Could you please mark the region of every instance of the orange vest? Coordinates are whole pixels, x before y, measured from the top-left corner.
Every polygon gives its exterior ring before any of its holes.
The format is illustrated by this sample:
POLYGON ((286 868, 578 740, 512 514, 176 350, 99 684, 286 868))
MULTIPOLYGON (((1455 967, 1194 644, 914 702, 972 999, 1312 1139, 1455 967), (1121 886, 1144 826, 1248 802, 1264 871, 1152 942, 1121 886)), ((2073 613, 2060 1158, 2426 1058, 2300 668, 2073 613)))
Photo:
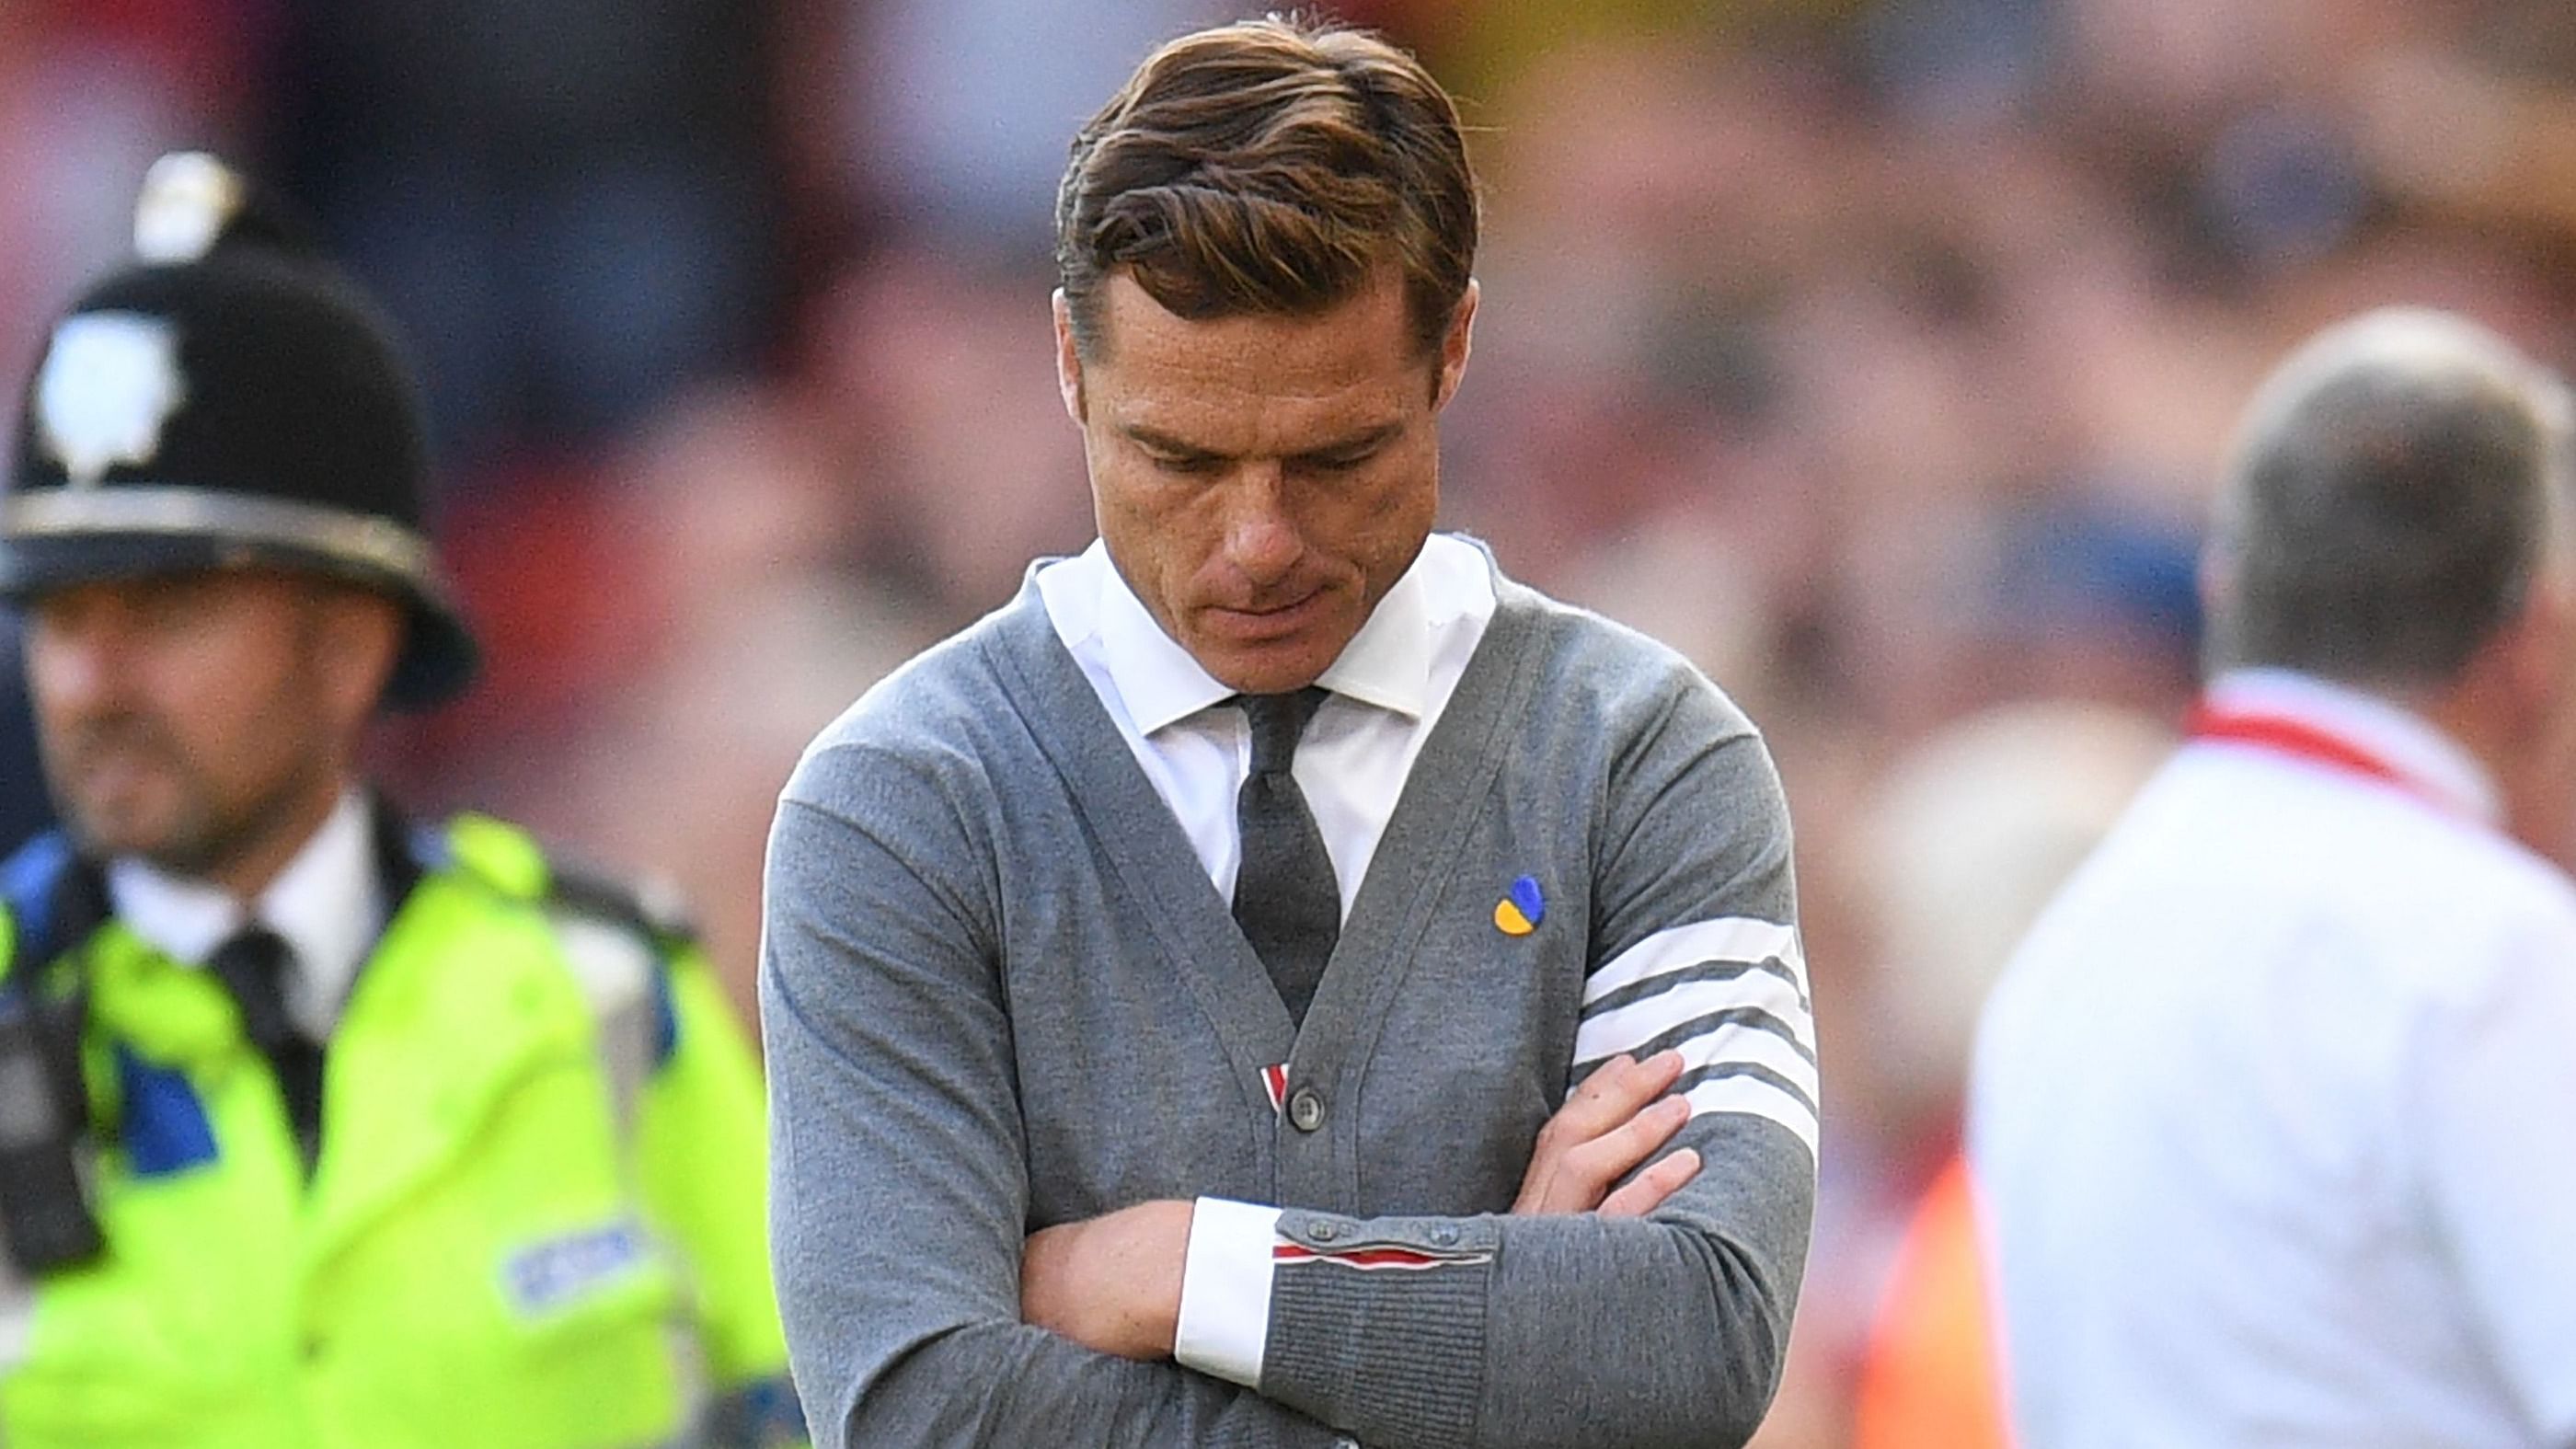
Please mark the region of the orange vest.
POLYGON ((2009 1442, 2001 1399, 2001 1365, 1990 1313, 1975 1195, 1964 1157, 1954 1157, 1923 1196, 1902 1242, 1889 1287, 1872 1329, 1857 1393, 1853 1449, 2005 1449, 2009 1442))

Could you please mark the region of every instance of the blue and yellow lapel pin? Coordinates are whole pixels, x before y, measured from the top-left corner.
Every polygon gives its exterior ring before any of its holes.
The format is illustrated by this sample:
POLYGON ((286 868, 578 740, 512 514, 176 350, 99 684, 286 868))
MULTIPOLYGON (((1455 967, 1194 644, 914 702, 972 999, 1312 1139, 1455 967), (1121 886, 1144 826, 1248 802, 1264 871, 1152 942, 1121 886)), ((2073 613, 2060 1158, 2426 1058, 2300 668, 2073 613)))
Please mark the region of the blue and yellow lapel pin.
POLYGON ((1494 914, 1494 923, 1504 934, 1517 937, 1531 934, 1545 919, 1546 907, 1540 884, 1534 876, 1524 875, 1513 882, 1506 896, 1497 904, 1494 914))

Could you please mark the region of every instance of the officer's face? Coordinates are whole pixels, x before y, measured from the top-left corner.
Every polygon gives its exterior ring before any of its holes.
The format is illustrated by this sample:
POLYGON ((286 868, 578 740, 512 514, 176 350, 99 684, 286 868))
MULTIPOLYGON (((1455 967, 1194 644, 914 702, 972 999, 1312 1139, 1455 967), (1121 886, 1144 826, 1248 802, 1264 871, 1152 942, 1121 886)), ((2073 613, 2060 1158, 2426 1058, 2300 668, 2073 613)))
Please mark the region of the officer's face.
POLYGON ((1310 685, 1338 656, 1417 555, 1432 526, 1438 500, 1437 414, 1453 393, 1467 358, 1475 295, 1472 287, 1437 358, 1426 358, 1414 347, 1401 288, 1391 272, 1370 290, 1316 317, 1243 316, 1189 322, 1166 310, 1124 274, 1105 287, 1099 356, 1076 355, 1062 297, 1056 303, 1060 379, 1067 409, 1082 427, 1099 531, 1117 568, 1158 622, 1215 680, 1244 693, 1279 693, 1310 685))
POLYGON ((44 594, 31 609, 25 655, 49 784, 66 821, 85 847, 104 855, 133 855, 252 895, 290 858, 342 788, 360 734, 398 644, 401 624, 392 604, 368 594, 282 573, 233 570, 87 584, 44 594))

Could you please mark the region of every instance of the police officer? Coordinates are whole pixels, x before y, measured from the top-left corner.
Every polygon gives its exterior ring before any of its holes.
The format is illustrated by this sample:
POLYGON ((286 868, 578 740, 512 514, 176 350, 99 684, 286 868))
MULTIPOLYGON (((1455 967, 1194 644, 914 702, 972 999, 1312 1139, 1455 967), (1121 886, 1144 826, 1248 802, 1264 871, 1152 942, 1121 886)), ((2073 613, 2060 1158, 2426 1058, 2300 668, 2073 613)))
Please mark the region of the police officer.
POLYGON ((359 775, 359 743, 376 709, 433 706, 469 683, 476 649, 440 585, 422 529, 423 430, 411 383, 375 311, 218 162, 188 154, 155 165, 137 215, 138 263, 97 283, 55 328, 25 404, 11 489, 0 495, 0 592, 26 610, 26 672, 62 832, 37 839, 0 872, 0 1438, 11 1449, 231 1446, 289 1449, 767 1444, 802 1439, 766 1267, 760 1086, 755 1060, 688 935, 634 893, 560 867, 511 826, 472 816, 429 828, 407 821, 359 775))

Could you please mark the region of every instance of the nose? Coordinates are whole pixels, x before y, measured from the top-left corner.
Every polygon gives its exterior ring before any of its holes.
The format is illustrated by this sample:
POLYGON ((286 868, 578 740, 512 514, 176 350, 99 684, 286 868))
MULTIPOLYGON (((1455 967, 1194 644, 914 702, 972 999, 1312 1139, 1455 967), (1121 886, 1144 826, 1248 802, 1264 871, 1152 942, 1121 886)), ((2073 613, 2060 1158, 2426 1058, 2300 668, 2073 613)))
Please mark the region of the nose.
POLYGON ((1224 544, 1227 562, 1248 582, 1258 589, 1283 580, 1305 554, 1303 539, 1288 505, 1285 470, 1276 460, 1264 460, 1246 465, 1234 480, 1232 505, 1226 524, 1224 544))

